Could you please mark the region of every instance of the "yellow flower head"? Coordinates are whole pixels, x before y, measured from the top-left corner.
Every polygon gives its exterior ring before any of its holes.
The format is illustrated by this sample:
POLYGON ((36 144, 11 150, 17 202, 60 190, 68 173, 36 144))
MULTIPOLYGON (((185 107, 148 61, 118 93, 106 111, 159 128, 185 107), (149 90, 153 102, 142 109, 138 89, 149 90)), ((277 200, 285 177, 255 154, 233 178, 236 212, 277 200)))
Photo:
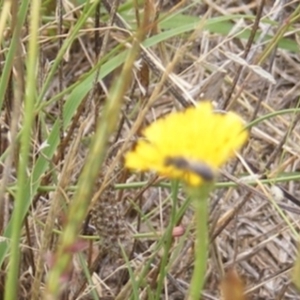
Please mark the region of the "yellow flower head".
POLYGON ((244 130, 244 125, 242 119, 233 112, 223 113, 214 112, 210 102, 203 102, 197 106, 188 108, 184 111, 172 113, 167 116, 156 121, 146 128, 143 132, 145 139, 139 140, 134 150, 126 154, 125 159, 125 164, 127 168, 143 171, 152 170, 163 176, 176 179, 181 179, 191 186, 195 186, 199 185, 205 181, 211 181, 217 169, 234 155, 235 150, 241 147, 248 137, 248 132, 244 130))

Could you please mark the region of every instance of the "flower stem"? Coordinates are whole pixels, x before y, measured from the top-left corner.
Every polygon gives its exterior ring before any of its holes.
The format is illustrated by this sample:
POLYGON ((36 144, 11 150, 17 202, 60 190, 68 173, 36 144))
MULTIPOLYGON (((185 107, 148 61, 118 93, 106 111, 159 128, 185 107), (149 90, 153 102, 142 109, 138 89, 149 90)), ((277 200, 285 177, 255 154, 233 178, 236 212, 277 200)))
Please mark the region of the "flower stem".
POLYGON ((209 194, 212 189, 213 184, 209 183, 203 185, 199 188, 190 190, 191 197, 194 199, 195 207, 196 235, 195 245, 194 249, 195 255, 195 259, 194 270, 191 281, 189 295, 188 300, 199 300, 204 285, 205 279, 208 251, 208 198, 209 194))

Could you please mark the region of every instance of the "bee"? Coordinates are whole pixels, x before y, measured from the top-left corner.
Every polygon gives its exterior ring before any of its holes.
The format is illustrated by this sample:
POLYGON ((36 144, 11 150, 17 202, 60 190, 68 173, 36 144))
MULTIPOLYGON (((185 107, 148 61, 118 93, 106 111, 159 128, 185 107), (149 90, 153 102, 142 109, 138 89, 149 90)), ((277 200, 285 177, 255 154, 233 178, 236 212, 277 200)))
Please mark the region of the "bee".
POLYGON ((212 169, 204 163, 196 161, 192 161, 180 156, 176 157, 167 157, 165 161, 165 165, 168 166, 173 166, 183 171, 189 171, 194 173, 206 181, 211 181, 214 179, 214 175, 215 175, 212 169))

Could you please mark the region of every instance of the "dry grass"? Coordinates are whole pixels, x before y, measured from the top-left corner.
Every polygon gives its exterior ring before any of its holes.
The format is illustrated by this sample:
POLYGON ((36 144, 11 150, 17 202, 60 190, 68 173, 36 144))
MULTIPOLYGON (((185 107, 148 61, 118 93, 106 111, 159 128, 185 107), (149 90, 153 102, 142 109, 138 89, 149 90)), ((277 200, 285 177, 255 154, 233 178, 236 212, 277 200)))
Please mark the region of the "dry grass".
MULTIPOLYGON (((248 123, 266 115, 264 120, 251 127, 251 138, 237 160, 233 161, 222 170, 217 187, 210 200, 210 251, 203 299, 220 299, 220 283, 226 271, 233 267, 245 281, 245 291, 248 299, 300 299, 299 293, 291 281, 291 270, 297 255, 297 233, 299 229, 300 198, 299 187, 300 152, 299 119, 299 27, 297 11, 299 5, 297 1, 201 1, 170 1, 161 1, 160 11, 151 6, 152 1, 146 1, 150 7, 139 6, 149 17, 141 27, 148 28, 156 17, 170 18, 148 30, 145 47, 141 49, 139 68, 135 64, 132 80, 124 98, 116 129, 109 139, 105 158, 90 197, 86 201, 90 212, 81 225, 81 237, 71 244, 72 261, 64 271, 61 299, 157 299, 157 285, 162 255, 161 238, 169 223, 171 207, 170 185, 151 174, 132 174, 123 168, 122 154, 131 147, 145 125, 169 112, 208 98, 212 100, 218 109, 237 111, 248 123), (192 30, 166 38, 161 34, 160 28, 166 32, 200 16, 204 17, 192 30), (285 191, 278 197, 275 185, 285 191), (134 283, 142 275, 145 280, 142 284, 134 283), (280 44, 274 43, 268 37, 276 37, 280 44), (251 175, 250 181, 239 179, 251 175), (284 112, 271 117, 269 113, 284 112), (94 294, 89 293, 95 284, 94 294), (154 40, 157 35, 163 40, 154 40)), ((56 120, 60 120, 60 143, 47 159, 51 163, 42 171, 36 191, 31 195, 22 233, 18 299, 43 299, 48 271, 58 258, 54 255, 64 225, 69 222, 68 213, 94 136, 97 121, 101 120, 104 104, 113 82, 120 74, 123 61, 117 59, 131 39, 132 32, 123 25, 135 21, 135 12, 120 4, 122 16, 126 21, 101 7, 100 30, 95 30, 96 9, 82 26, 75 39, 68 44, 61 63, 57 67, 39 107, 31 142, 33 149, 28 166, 29 177, 41 154, 41 147, 51 131, 56 120), (99 75, 95 63, 104 58, 100 71, 101 80, 95 84, 94 78, 99 75), (94 70, 86 81, 84 77, 90 70, 94 70)), ((168 273, 159 292, 162 299, 185 299, 189 286, 194 258, 193 247, 194 239, 193 208, 190 204, 176 223, 185 229, 185 235, 173 240, 168 257, 168 273)), ((62 1, 61 22, 54 15, 55 0, 43 6, 45 20, 39 31, 40 60, 37 84, 42 92, 51 65, 82 12, 82 7, 71 6, 71 2, 62 1)), ((3 166, 10 164, 5 155, 11 135, 15 135, 12 121, 17 114, 12 107, 18 99, 13 88, 18 83, 25 85, 26 79, 22 72, 26 55, 22 48, 27 46, 28 36, 25 26, 20 41, 21 59, 16 61, 5 95, 1 124, 1 150, 3 166)), ((10 217, 15 195, 16 175, 14 170, 5 179, 7 188, 2 197, 2 212, 1 228, 4 233, 10 217)), ((1 300, 3 296, 8 254, 2 261, 1 300)), ((13 170, 18 164, 18 143, 16 142, 11 164, 13 170)), ((185 194, 181 191, 178 196, 178 207, 187 203, 185 194)), ((5 37, 7 44, 11 36, 8 29, 5 37)), ((116 1, 106 1, 118 6, 116 1)), ((0 55, 7 55, 5 48, 0 55)), ((126 1, 132 6, 135 1, 126 1)))

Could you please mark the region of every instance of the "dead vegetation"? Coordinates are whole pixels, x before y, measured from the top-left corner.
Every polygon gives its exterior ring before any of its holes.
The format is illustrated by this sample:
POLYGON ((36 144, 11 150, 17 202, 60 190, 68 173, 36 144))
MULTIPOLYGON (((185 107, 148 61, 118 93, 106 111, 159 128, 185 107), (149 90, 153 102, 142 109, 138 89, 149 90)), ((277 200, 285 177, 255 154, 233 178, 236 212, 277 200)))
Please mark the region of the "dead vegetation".
MULTIPOLYGON (((299 81, 300 76, 299 49, 299 27, 300 9, 297 1, 195 1, 104 1, 82 25, 73 41, 68 44, 46 91, 44 84, 60 51, 80 18, 85 5, 62 0, 42 6, 44 17, 49 16, 41 25, 39 33, 40 56, 37 82, 38 90, 44 93, 36 114, 31 143, 32 149, 28 171, 29 180, 41 156, 49 162, 41 170, 38 186, 31 195, 22 231, 18 299, 43 299, 48 271, 58 258, 54 256, 60 236, 65 224, 71 221, 66 218, 94 136, 97 121, 101 119, 105 100, 115 78, 120 76, 124 58, 120 56, 132 40, 134 30, 128 27, 136 24, 145 29, 145 42, 132 70, 132 80, 124 98, 116 129, 109 139, 105 158, 91 194, 91 199, 81 199, 89 204, 89 214, 81 223, 81 235, 68 251, 74 254, 62 277, 62 299, 156 299, 162 255, 161 238, 169 223, 171 207, 169 183, 151 174, 132 174, 123 168, 122 154, 131 147, 145 125, 173 110, 181 109, 204 99, 212 99, 217 109, 236 111, 249 123, 265 116, 264 120, 250 127, 251 138, 238 159, 224 168, 219 177, 216 191, 211 195, 210 232, 210 251, 203 299, 221 299, 221 288, 225 300, 246 299, 228 295, 228 286, 244 288, 247 299, 299 299, 299 292, 291 281, 291 271, 297 256, 297 233, 299 229, 300 198, 299 187, 299 81), (55 134, 60 136, 60 142, 49 155, 41 151, 51 143, 50 134, 58 119, 60 128, 55 134), (227 271, 234 269, 239 275, 234 280, 221 282, 227 271), (180 25, 191 25, 190 29, 164 38, 163 33, 181 29, 180 25), (245 281, 245 285, 239 284, 239 277, 245 281), (143 283, 138 283, 139 278, 144 278, 143 283), (95 75, 102 79, 95 82, 95 75)), ((4 233, 14 204, 18 145, 16 141, 11 164, 4 157, 11 138, 17 98, 15 87, 21 81, 21 91, 26 83, 24 71, 28 33, 25 27, 20 36, 21 59, 14 62, 5 94, 1 125, 1 149, 4 179, 8 188, 1 196, 1 228, 4 233), (10 174, 5 173, 7 166, 11 166, 10 174)), ((194 249, 193 205, 189 205, 176 225, 184 227, 185 235, 174 239, 168 257, 168 272, 159 295, 163 299, 186 299, 193 267, 194 249)), ((2 265, 1 296, 4 300, 4 285, 8 255, 2 265)), ((183 191, 179 193, 178 208, 187 204, 186 196, 183 191)), ((7 28, 5 42, 8 46, 12 35, 7 28)), ((6 47, 1 53, 3 63, 7 54, 6 47)), ((21 129, 21 116, 17 121, 21 129)))

